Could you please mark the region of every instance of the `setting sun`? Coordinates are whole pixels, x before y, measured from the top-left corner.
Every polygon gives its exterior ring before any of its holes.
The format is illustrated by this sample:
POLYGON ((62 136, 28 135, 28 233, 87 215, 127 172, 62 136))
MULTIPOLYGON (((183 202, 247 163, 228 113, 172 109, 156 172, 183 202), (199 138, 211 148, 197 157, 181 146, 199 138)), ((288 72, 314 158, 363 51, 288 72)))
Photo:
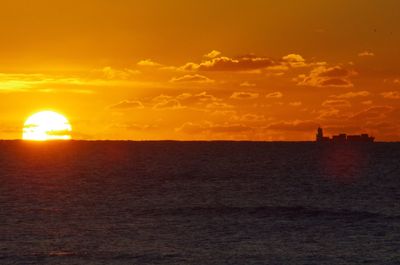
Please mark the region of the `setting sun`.
POLYGON ((71 139, 71 135, 72 128, 68 120, 62 115, 58 113, 51 111, 43 111, 32 115, 26 121, 24 125, 22 138, 25 140, 46 141, 47 140, 67 140, 71 139))

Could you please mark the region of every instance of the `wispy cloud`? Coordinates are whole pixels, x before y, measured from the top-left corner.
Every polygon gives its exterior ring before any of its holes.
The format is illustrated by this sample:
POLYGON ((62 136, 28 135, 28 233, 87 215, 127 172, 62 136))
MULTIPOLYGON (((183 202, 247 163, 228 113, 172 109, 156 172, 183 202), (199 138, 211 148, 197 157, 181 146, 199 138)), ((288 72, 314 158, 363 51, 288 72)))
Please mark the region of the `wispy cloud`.
POLYGON ((332 95, 329 97, 340 99, 347 99, 359 97, 366 97, 370 95, 371 95, 371 93, 367 91, 358 91, 356 92, 349 92, 337 95, 332 95))
POLYGON ((244 100, 251 99, 255 99, 259 97, 259 95, 258 93, 250 92, 234 92, 230 97, 230 98, 235 99, 244 100))
POLYGON ((254 87, 257 85, 254 83, 252 83, 248 81, 245 81, 239 84, 241 85, 239 86, 244 87, 254 87))
POLYGON ((159 67, 163 66, 163 65, 159 63, 154 61, 151 59, 143 59, 145 60, 141 60, 138 62, 137 63, 138 66, 151 67, 159 67))
POLYGON ((275 64, 273 60, 269 58, 265 57, 258 57, 254 55, 248 55, 232 58, 224 56, 220 57, 216 57, 202 62, 197 64, 197 63, 190 62, 179 68, 188 71, 218 71, 227 72, 231 71, 235 72, 256 70, 260 69, 264 69, 275 64))
POLYGON ((134 109, 142 109, 144 108, 144 104, 143 106, 142 102, 135 100, 132 101, 128 100, 124 100, 120 102, 119 102, 116 104, 109 106, 109 109, 117 110, 134 109))
POLYGON ((351 103, 347 100, 340 99, 336 99, 334 100, 327 100, 323 101, 321 105, 324 107, 341 108, 346 108, 351 107, 351 103))
POLYGON ((281 98, 283 97, 283 93, 282 93, 278 91, 276 92, 269 93, 264 97, 269 98, 281 98))
POLYGON ((297 120, 293 121, 284 121, 270 124, 265 128, 269 130, 286 131, 311 131, 316 130, 314 129, 318 127, 318 123, 315 122, 310 120, 304 120, 306 121, 301 120, 297 120))
POLYGON ((205 55, 203 56, 207 58, 212 59, 221 55, 221 52, 216 50, 212 50, 212 51, 205 55))
POLYGON ((304 67, 308 66, 306 63, 305 59, 300 55, 298 54, 290 54, 283 57, 282 60, 292 67, 296 68, 299 67, 304 67))
POLYGON ((203 75, 195 74, 193 75, 186 75, 178 77, 173 77, 170 81, 170 82, 175 83, 214 83, 215 81, 203 75))
POLYGON ((350 81, 350 77, 356 74, 355 70, 354 72, 346 69, 341 66, 329 67, 323 66, 319 66, 311 70, 312 71, 307 75, 299 75, 297 79, 299 85, 305 86, 324 87, 352 87, 353 83, 350 81))
POLYGON ((376 55, 372 52, 370 51, 365 50, 367 51, 365 51, 358 53, 358 56, 361 57, 372 57, 376 55))
POLYGON ((33 74, 24 74, 4 73, 0 73, 0 92, 38 92, 45 93, 49 92, 54 93, 60 92, 65 93, 84 93, 89 94, 94 91, 81 87, 91 85, 97 82, 99 80, 88 80, 77 77, 69 77, 57 75, 33 74), (52 88, 55 86, 68 86, 72 88, 52 88), (79 85, 79 89, 75 88, 79 85))
POLYGON ((400 92, 398 91, 386 91, 388 92, 383 92, 381 93, 382 97, 386 98, 387 99, 400 99, 400 92))

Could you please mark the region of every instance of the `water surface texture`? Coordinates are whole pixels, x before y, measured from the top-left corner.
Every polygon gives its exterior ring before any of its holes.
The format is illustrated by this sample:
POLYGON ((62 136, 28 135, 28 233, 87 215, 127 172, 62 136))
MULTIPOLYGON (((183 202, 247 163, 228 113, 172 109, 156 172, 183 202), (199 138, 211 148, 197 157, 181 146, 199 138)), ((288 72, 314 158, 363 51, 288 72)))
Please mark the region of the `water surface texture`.
POLYGON ((392 143, 325 145, 310 143, 214 142, 88 142, 81 141, 37 143, 14 141, 0 142, 0 264, 331 264, 400 264, 400 144, 392 143))

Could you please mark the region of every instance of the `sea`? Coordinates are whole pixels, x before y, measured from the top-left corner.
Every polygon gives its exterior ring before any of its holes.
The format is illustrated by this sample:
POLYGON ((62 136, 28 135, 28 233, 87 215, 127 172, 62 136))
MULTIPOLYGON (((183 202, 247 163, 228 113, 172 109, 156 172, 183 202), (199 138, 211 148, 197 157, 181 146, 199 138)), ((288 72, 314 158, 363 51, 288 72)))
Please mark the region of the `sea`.
POLYGON ((28 142, 18 141, 0 141, 0 264, 244 264, 330 264, 400 264, 400 143, 375 143, 319 144, 311 142, 241 142, 103 141, 28 142))

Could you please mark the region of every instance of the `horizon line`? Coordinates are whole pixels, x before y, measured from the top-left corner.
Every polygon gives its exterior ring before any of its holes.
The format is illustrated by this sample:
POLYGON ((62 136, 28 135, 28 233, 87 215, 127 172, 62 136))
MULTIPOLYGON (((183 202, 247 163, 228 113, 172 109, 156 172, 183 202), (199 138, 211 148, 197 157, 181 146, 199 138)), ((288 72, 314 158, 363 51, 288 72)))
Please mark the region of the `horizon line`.
MULTIPOLYGON (((58 140, 53 140, 37 141, 33 140, 15 139, 0 139, 0 142, 16 142, 39 143, 47 143, 51 142, 55 143, 82 142, 238 142, 273 143, 318 143, 314 140, 231 140, 227 139, 219 140, 176 140, 172 139, 154 140, 148 140, 116 139, 80 139, 58 140)), ((376 141, 372 143, 400 143, 400 139, 399 141, 376 141)))

